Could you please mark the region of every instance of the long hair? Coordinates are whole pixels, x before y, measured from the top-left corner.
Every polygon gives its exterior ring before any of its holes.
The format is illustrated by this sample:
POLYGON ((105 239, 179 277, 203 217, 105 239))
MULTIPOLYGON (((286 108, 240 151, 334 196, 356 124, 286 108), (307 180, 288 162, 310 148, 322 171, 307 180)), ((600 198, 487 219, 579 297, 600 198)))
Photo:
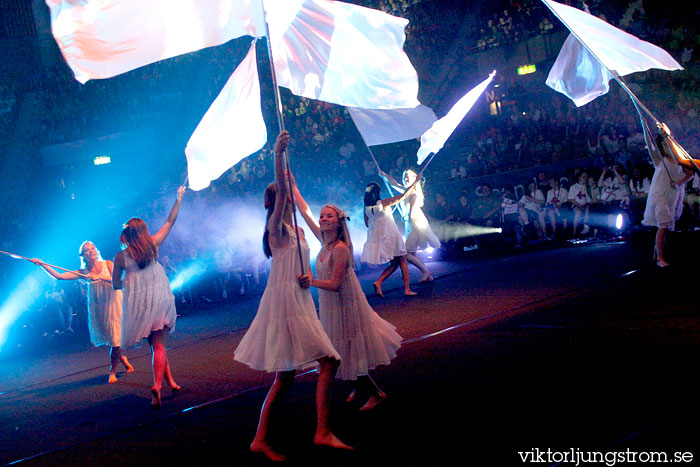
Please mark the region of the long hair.
POLYGON ((365 191, 364 198, 364 206, 372 206, 376 205, 380 198, 381 187, 378 183, 374 182, 370 182, 367 186, 365 191))
POLYGON ((269 258, 273 255, 269 243, 269 239, 268 224, 271 216, 274 211, 277 191, 276 183, 273 182, 266 187, 264 194, 264 205, 267 212, 264 231, 262 239, 263 251, 266 257, 269 258))
POLYGON ((135 261, 138 265, 140 269, 144 269, 148 264, 158 260, 158 250, 149 233, 146 223, 141 218, 131 218, 125 225, 120 237, 122 247, 135 261))
MULTIPOLYGON (((329 204, 324 206, 324 208, 329 208, 335 211, 338 218, 338 224, 337 239, 346 244, 350 251, 350 266, 354 268, 354 250, 347 223, 350 219, 346 213, 341 209, 334 205, 329 204)), ((322 231, 321 234, 322 240, 324 240, 324 234, 322 231)))
POLYGON ((81 269, 85 269, 87 266, 87 264, 83 255, 83 248, 88 244, 92 245, 96 249, 97 255, 97 260, 99 261, 103 261, 103 259, 100 252, 95 246, 93 242, 87 240, 83 242, 82 242, 79 248, 79 252, 81 267, 81 269))

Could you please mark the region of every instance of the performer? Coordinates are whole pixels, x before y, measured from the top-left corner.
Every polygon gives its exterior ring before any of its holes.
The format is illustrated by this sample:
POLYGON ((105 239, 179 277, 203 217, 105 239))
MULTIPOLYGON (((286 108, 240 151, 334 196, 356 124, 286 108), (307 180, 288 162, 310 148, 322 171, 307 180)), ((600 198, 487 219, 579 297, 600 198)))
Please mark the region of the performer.
POLYGON ((348 215, 335 205, 327 205, 322 208, 317 222, 309 207, 294 184, 294 193, 299 210, 309 227, 323 245, 316 261, 317 278, 299 282, 303 286, 313 286, 319 288, 319 311, 321 323, 341 357, 341 363, 337 375, 341 379, 355 381, 355 386, 347 401, 352 402, 358 394, 369 394, 367 401, 359 410, 370 410, 383 401, 386 396, 369 375, 369 371, 380 365, 387 365, 396 355, 402 339, 393 325, 382 319, 370 306, 354 271, 353 248, 347 225, 348 215))
MULTIPOLYGON (((408 254, 407 253, 406 260, 421 270, 422 275, 418 282, 432 281, 433 277, 422 260, 417 256, 417 252, 429 247, 436 248, 440 247, 440 241, 433 231, 428 220, 422 210, 424 203, 424 196, 422 188, 424 182, 416 185, 415 189, 403 202, 407 204, 408 210, 408 232, 405 243, 408 254)), ((380 175, 388 180, 393 187, 402 192, 406 191, 407 187, 411 186, 416 181, 416 173, 408 168, 402 175, 403 184, 401 184, 390 175, 380 171, 380 175)))
POLYGON ((658 267, 665 267, 669 265, 663 256, 666 232, 674 229, 675 223, 680 217, 683 207, 683 199, 685 192, 685 184, 692 176, 692 172, 687 168, 678 164, 668 148, 663 137, 664 132, 668 133, 668 129, 663 125, 657 138, 657 146, 649 144, 650 154, 654 163, 655 169, 650 186, 642 224, 649 226, 656 226, 658 229, 655 236, 653 259, 658 267))
POLYGON ((301 273, 300 248, 304 271, 309 271, 309 249, 301 229, 297 238, 293 226, 291 195, 283 164, 283 154, 290 141, 289 133, 284 131, 278 136, 275 147, 275 181, 266 188, 264 197, 267 214, 267 221, 263 241, 263 250, 272 261, 269 277, 255 318, 235 351, 234 358, 254 369, 275 372, 275 379, 263 404, 255 437, 250 447, 252 451, 264 454, 273 461, 283 461, 285 456, 276 452, 268 443, 267 437, 270 421, 277 411, 280 403, 293 382, 296 370, 319 365, 320 369, 316 392, 317 425, 314 440, 315 444, 337 448, 352 449, 333 434, 329 425, 330 397, 330 387, 340 363, 340 357, 320 323, 310 291, 300 287, 298 281, 301 273))
POLYGON ((383 282, 400 266, 405 295, 410 296, 417 295, 410 288, 410 276, 406 257, 407 253, 404 241, 394 221, 391 206, 398 204, 410 194, 416 183, 402 193, 387 199, 380 199, 381 187, 375 182, 370 182, 366 188, 364 198, 364 218, 365 224, 368 228, 367 239, 364 245, 361 257, 361 261, 376 265, 390 263, 373 284, 375 291, 380 297, 384 297, 382 289, 383 282))
POLYGON ((88 325, 91 341, 94 346, 110 345, 110 365, 108 383, 117 383, 116 369, 120 361, 129 373, 135 370, 121 350, 122 291, 114 291, 111 286, 111 280, 113 268, 113 261, 103 259, 93 243, 89 241, 84 241, 79 248, 81 268, 73 272, 59 272, 50 266, 35 258, 30 261, 46 270, 49 275, 59 280, 69 280, 86 279, 82 276, 89 276, 88 287, 88 325))
POLYGON ((174 395, 180 390, 173 377, 166 352, 166 343, 169 332, 174 330, 177 317, 174 298, 168 279, 162 266, 158 261, 158 249, 169 234, 177 218, 186 187, 182 186, 178 188, 176 200, 164 224, 158 232, 151 236, 145 222, 139 218, 132 218, 125 225, 120 237, 123 250, 118 253, 114 260, 114 272, 112 276, 112 285, 115 290, 123 289, 122 336, 122 345, 127 347, 137 345, 143 338, 147 338, 152 354, 153 385, 151 392, 153 408, 160 408, 163 377, 165 377, 174 395))

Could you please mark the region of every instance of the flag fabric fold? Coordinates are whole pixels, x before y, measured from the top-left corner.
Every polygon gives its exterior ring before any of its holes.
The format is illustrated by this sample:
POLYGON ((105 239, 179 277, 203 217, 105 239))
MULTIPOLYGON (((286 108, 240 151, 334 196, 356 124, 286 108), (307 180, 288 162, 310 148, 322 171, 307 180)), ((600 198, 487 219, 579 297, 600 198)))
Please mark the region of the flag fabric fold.
POLYGON ((267 143, 267 132, 261 109, 260 87, 256 59, 255 42, 246 56, 233 73, 198 125, 187 144, 185 152, 187 158, 189 187, 194 190, 200 190, 206 187, 239 161, 262 148, 267 143))
POLYGON ((80 83, 84 83, 91 79, 109 78, 157 61, 224 43, 232 39, 246 35, 257 37, 264 36, 266 30, 262 0, 46 0, 50 12, 52 33, 66 61, 80 83))
POLYGON ((386 144, 418 138, 430 128, 437 119, 432 109, 422 104, 414 108, 382 109, 364 109, 349 107, 348 110, 366 145, 370 146, 386 144))
POLYGON ((297 95, 346 106, 375 109, 412 108, 417 106, 418 80, 417 73, 403 48, 408 20, 392 16, 381 11, 337 1, 321 0, 264 0, 277 83, 297 95))
POLYGON ((474 105, 478 99, 484 92, 495 76, 495 70, 489 77, 467 93, 454 105, 446 115, 435 122, 421 137, 421 145, 417 153, 418 161, 419 166, 432 153, 437 153, 444 145, 447 140, 455 130, 459 124, 474 105))
POLYGON ((667 52, 661 48, 627 33, 584 11, 550 0, 542 0, 566 26, 572 33, 565 42, 546 81, 547 86, 570 97, 578 107, 609 91, 609 81, 615 74, 622 76, 651 69, 679 70, 683 67, 667 52))

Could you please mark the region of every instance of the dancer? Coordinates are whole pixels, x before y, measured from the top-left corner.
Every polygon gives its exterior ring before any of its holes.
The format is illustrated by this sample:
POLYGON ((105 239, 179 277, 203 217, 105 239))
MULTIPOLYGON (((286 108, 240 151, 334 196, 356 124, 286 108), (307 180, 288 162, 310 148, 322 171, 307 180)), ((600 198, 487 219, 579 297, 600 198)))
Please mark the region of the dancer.
MULTIPOLYGON (((405 243, 408 254, 407 253, 406 260, 421 270, 422 275, 418 282, 432 281, 433 277, 422 260, 417 256, 417 252, 429 247, 436 248, 440 247, 440 241, 432 229, 428 220, 422 210, 424 203, 424 196, 422 188, 423 183, 417 184, 414 190, 404 202, 408 205, 408 232, 405 243)), ((390 175, 380 171, 380 175, 388 180, 393 187, 400 191, 406 191, 409 186, 413 185, 416 180, 416 173, 412 170, 408 169, 404 171, 402 176, 403 184, 401 184, 390 175)))
POLYGON ((685 192, 685 183, 692 178, 692 172, 676 162, 663 137, 664 133, 669 135, 667 126, 661 125, 660 133, 657 137, 656 146, 649 144, 650 154, 654 163, 655 171, 651 182, 642 224, 648 226, 654 226, 658 228, 655 237, 653 260, 657 266, 662 267, 670 266, 663 256, 666 232, 674 229, 675 223, 680 217, 683 207, 683 199, 685 192))
POLYGON ((174 330, 177 316, 174 297, 168 279, 162 266, 158 261, 158 249, 169 234, 177 218, 186 187, 182 186, 178 188, 176 200, 164 224, 158 232, 151 236, 145 222, 139 218, 132 218, 125 225, 120 237, 123 250, 118 253, 114 260, 114 272, 112 276, 112 284, 115 291, 123 288, 122 345, 127 347, 137 345, 143 338, 147 338, 152 354, 153 385, 151 389, 151 407, 161 408, 161 390, 164 376, 175 395, 180 389, 173 378, 166 352, 166 343, 169 332, 174 330))
POLYGON ((313 286, 319 288, 319 311, 321 323, 341 357, 341 363, 337 375, 341 380, 355 380, 354 389, 346 401, 351 402, 360 394, 369 394, 367 401, 359 410, 370 410, 387 398, 369 375, 369 371, 380 365, 387 365, 396 355, 402 339, 393 325, 382 319, 370 306, 354 271, 353 248, 347 225, 348 215, 335 205, 327 205, 322 208, 317 222, 309 207, 294 184, 294 194, 300 211, 310 229, 323 245, 316 261, 317 278, 300 282, 302 286, 313 286))
POLYGON ((373 284, 375 291, 380 297, 384 297, 382 289, 383 282, 400 266, 405 295, 410 296, 418 295, 410 289, 410 276, 406 257, 407 253, 404 241, 394 221, 391 206, 398 204, 408 196, 416 186, 417 182, 401 194, 385 199, 380 199, 381 187, 375 182, 370 182, 366 188, 364 198, 364 218, 365 224, 368 228, 367 239, 364 245, 361 257, 361 261, 376 265, 390 263, 373 284))
POLYGON ((275 372, 275 378, 262 407, 256 434, 250 447, 252 451, 264 454, 273 461, 283 461, 285 456, 276 452, 268 443, 267 436, 271 419, 279 409, 279 405, 292 384, 296 370, 319 365, 320 369, 316 392, 317 425, 314 440, 315 444, 337 448, 352 449, 333 434, 329 426, 330 388, 340 362, 340 356, 333 346, 319 321, 311 294, 297 283, 303 265, 304 271, 309 271, 309 248, 300 228, 298 239, 293 226, 291 195, 283 163, 283 154, 290 141, 289 133, 284 131, 278 136, 275 147, 275 181, 266 188, 264 197, 267 214, 267 221, 263 241, 263 250, 272 261, 269 277, 255 318, 235 351, 234 358, 254 369, 275 372), (302 266, 299 248, 301 248, 302 266))
POLYGON ((83 279, 88 275, 88 325, 91 343, 95 346, 110 345, 110 365, 108 383, 114 383, 118 381, 116 374, 117 367, 120 361, 129 373, 135 370, 121 350, 122 292, 113 290, 111 284, 113 265, 112 261, 103 259, 93 243, 89 241, 84 241, 79 248, 81 268, 73 272, 59 272, 50 266, 35 258, 30 261, 46 270, 49 275, 59 280, 74 280, 83 279))

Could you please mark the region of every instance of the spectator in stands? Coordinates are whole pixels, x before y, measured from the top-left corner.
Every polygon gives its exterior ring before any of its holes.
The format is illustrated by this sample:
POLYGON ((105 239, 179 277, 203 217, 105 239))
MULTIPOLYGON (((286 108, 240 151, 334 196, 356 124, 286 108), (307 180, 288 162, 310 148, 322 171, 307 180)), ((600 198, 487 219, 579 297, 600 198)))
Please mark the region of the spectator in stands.
POLYGON ((549 238, 555 240, 558 228, 562 233, 567 228, 570 209, 568 199, 568 190, 562 186, 558 176, 554 174, 550 176, 549 183, 551 187, 547 193, 545 208, 545 215, 549 220, 551 231, 549 238))
POLYGON ((533 234, 539 239, 546 237, 546 227, 544 209, 544 205, 546 200, 544 194, 537 186, 534 179, 528 185, 528 190, 521 198, 518 203, 518 211, 521 225, 526 234, 533 234))
POLYGON ((481 226, 494 227, 499 225, 501 220, 501 200, 493 193, 491 185, 487 183, 483 183, 479 188, 478 192, 479 198, 474 204, 470 223, 481 226))
POLYGON ((588 175, 585 171, 581 171, 578 178, 577 182, 570 186, 568 193, 568 199, 572 206, 573 214, 573 225, 572 236, 575 237, 578 233, 578 227, 583 223, 583 228, 580 233, 585 236, 591 228, 588 226, 589 212, 589 208, 592 201, 591 197, 588 192, 588 175))

